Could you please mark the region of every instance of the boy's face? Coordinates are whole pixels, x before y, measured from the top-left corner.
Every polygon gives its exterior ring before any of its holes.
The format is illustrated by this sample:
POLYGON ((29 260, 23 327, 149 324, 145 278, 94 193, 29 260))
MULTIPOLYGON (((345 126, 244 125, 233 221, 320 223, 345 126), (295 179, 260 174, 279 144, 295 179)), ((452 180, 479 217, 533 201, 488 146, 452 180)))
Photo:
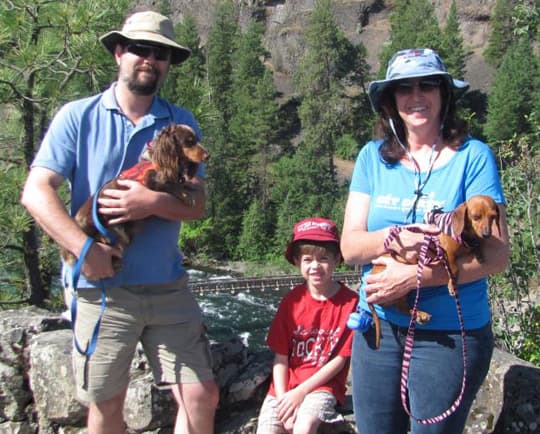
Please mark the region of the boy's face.
POLYGON ((338 264, 339 258, 329 252, 316 252, 312 253, 306 253, 300 254, 296 260, 296 264, 300 269, 301 274, 310 289, 312 288, 316 289, 320 292, 329 291, 332 289, 332 275, 335 268, 338 264))

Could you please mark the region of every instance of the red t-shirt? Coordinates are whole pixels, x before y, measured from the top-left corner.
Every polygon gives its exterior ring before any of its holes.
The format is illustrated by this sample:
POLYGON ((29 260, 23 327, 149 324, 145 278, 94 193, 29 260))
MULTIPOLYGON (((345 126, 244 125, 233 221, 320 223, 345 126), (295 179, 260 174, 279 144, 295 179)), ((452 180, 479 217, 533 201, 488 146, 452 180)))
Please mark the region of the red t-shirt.
MULTIPOLYGON (((326 363, 338 355, 350 358, 353 334, 346 324, 350 314, 356 309, 358 296, 355 292, 343 284, 334 296, 327 300, 317 300, 312 297, 304 282, 292 289, 281 301, 268 333, 267 344, 276 353, 283 355, 288 355, 288 390, 293 389, 316 372, 326 363)), ((343 403, 346 389, 346 382, 349 366, 349 359, 344 368, 327 383, 314 390, 327 390, 335 396, 338 402, 343 403)), ((275 396, 273 380, 268 391, 270 395, 275 396)))

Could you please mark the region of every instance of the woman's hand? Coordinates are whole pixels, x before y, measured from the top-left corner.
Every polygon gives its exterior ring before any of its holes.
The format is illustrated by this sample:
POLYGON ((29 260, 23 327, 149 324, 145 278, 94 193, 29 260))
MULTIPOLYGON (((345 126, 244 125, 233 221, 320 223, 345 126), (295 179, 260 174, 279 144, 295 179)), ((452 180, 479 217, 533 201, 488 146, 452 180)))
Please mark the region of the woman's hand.
MULTIPOLYGON (((417 263, 421 248, 424 242, 425 235, 437 235, 441 232, 437 226, 428 224, 410 224, 402 227, 393 240, 389 244, 388 249, 396 254, 403 259, 405 263, 413 264, 417 263)), ((391 231, 389 236, 391 236, 391 231)))
POLYGON ((368 303, 381 304, 388 304, 404 296, 409 292, 416 287, 417 268, 417 264, 408 264, 400 262, 395 259, 390 255, 384 255, 372 261, 374 265, 384 266, 384 269, 378 273, 371 273, 366 276, 366 283, 365 290, 368 303))

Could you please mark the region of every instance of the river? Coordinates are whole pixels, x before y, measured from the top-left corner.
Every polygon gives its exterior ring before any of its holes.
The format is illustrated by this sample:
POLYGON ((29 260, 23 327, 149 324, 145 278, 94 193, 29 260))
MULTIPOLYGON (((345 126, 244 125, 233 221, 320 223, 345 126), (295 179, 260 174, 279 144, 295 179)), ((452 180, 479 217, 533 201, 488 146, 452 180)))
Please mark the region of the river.
MULTIPOLYGON (((265 347, 265 340, 268 329, 281 299, 286 291, 279 291, 274 289, 264 290, 241 291, 232 293, 223 291, 215 292, 194 293, 202 309, 209 336, 212 340, 223 341, 235 336, 240 336, 244 342, 250 349, 255 351, 265 347)), ((203 279, 226 279, 232 277, 221 275, 214 275, 192 269, 188 271, 192 280, 203 279)))

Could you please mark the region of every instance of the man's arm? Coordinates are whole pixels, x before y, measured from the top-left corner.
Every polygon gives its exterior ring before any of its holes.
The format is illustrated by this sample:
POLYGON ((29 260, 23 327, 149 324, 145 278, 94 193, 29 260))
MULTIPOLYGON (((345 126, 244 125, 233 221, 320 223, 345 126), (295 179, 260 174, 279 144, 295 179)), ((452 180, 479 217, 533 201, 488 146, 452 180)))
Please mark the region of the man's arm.
MULTIPOLYGON (((21 195, 21 202, 36 221, 55 242, 78 257, 88 236, 83 232, 75 221, 68 213, 64 204, 58 194, 58 189, 65 180, 61 175, 49 169, 40 167, 33 167, 29 173, 21 195)), ((88 253, 82 269, 83 274, 91 279, 110 277, 114 274, 111 261, 112 256, 120 257, 121 253, 118 249, 102 244, 94 243, 88 253)))
POLYGON ((127 221, 143 219, 153 215, 169 220, 194 220, 202 218, 205 212, 205 183, 200 177, 194 177, 188 182, 193 191, 190 193, 194 199, 193 206, 188 205, 168 193, 154 191, 135 181, 127 180, 119 180, 118 183, 126 190, 114 189, 104 190, 99 200, 99 212, 105 215, 114 217, 108 222, 112 224, 123 223, 127 221))

